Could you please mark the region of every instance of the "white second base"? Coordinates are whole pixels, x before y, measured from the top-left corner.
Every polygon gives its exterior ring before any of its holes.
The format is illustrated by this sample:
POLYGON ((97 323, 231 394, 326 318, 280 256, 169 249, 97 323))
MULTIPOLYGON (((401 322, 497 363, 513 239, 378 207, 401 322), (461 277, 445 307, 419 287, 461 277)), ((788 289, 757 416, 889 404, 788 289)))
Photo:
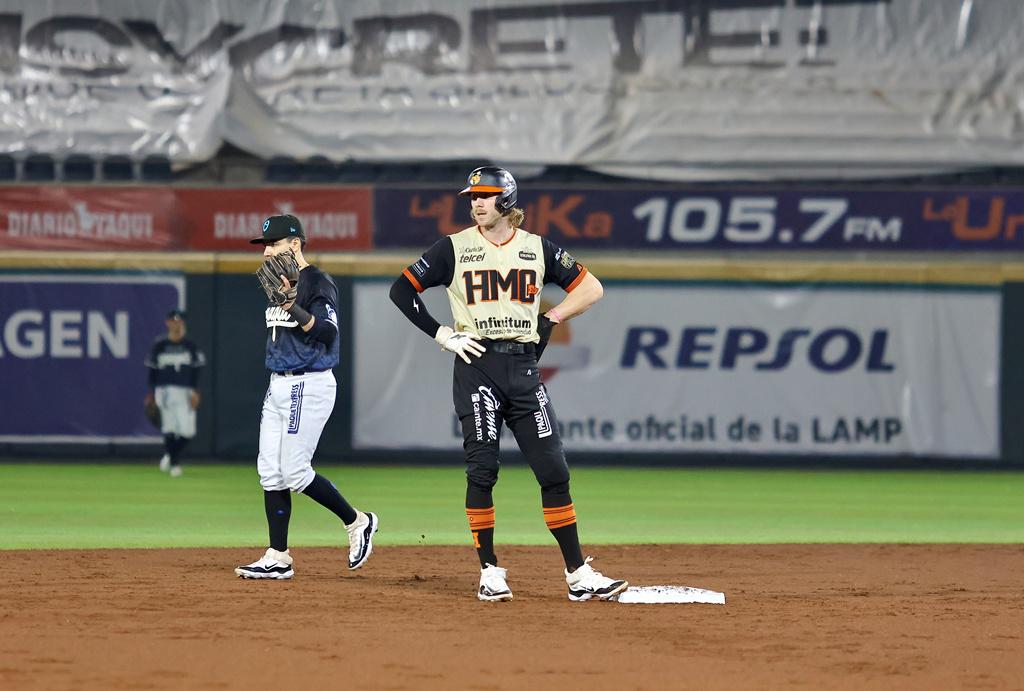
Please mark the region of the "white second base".
POLYGON ((655 586, 630 587, 618 596, 617 601, 621 603, 632 604, 685 604, 690 603, 719 604, 724 605, 726 600, 724 593, 710 590, 680 586, 661 585, 655 586))

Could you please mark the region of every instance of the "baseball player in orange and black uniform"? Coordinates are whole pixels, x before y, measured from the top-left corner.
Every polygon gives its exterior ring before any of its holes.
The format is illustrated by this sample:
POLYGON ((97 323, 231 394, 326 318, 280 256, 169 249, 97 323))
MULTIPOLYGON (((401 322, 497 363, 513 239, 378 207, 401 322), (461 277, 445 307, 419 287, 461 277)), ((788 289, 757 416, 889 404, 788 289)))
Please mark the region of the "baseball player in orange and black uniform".
POLYGON ((562 550, 569 600, 612 599, 628 587, 626 581, 607 578, 589 566, 590 558, 584 559, 578 537, 574 506, 569 491, 569 473, 548 392, 541 381, 537 360, 553 325, 582 313, 603 296, 601 282, 564 251, 546 239, 521 229, 524 213, 516 207, 517 185, 509 171, 488 165, 473 171, 461 196, 470 196, 474 226, 438 241, 400 275, 391 288, 391 299, 407 318, 449 352, 455 352, 453 397, 456 411, 462 426, 467 466, 466 512, 482 568, 478 597, 489 602, 512 599, 506 569, 499 567, 493 544, 495 517, 492 490, 498 478, 500 429, 507 423, 539 482, 545 521, 562 550), (439 284, 447 287, 455 327, 442 326, 430 316, 418 293, 439 284), (539 315, 540 293, 545 283, 555 283, 567 291, 566 299, 543 315, 539 315))

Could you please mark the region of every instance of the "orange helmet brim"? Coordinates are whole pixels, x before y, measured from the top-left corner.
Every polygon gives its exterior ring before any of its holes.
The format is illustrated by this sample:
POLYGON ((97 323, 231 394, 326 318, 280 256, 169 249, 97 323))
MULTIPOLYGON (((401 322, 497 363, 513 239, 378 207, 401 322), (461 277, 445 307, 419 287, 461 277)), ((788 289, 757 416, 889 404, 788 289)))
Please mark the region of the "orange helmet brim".
POLYGON ((502 193, 505 188, 486 185, 472 185, 459 192, 459 196, 465 196, 474 192, 495 193, 502 193))

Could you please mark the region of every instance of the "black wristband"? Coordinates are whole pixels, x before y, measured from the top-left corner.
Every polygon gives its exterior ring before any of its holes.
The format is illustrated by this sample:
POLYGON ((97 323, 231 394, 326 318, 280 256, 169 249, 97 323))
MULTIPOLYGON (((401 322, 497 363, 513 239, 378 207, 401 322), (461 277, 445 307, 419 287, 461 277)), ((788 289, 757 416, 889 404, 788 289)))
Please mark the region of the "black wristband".
POLYGON ((294 318, 300 327, 304 327, 314 317, 310 313, 298 305, 294 303, 291 307, 286 310, 288 314, 294 318))

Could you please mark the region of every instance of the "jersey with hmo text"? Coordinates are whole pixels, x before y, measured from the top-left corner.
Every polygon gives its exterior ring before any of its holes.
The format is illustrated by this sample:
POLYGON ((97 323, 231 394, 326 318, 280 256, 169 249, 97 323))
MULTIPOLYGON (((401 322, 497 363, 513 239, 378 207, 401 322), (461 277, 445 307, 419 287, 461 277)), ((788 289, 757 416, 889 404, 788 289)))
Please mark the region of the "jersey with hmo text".
MULTIPOLYGON (((268 305, 265 314, 267 330, 266 355, 265 361, 267 369, 273 372, 282 372, 300 370, 317 371, 335 368, 339 362, 339 338, 334 338, 328 346, 304 332, 293 318, 280 307, 268 305)), ((312 314, 317 321, 327 321, 338 330, 337 307, 337 288, 332 278, 316 266, 308 265, 300 271, 295 303, 312 314)))
POLYGON ((437 285, 446 285, 456 332, 469 332, 486 339, 536 343, 540 339, 537 331, 541 289, 546 283, 554 283, 569 293, 583 280, 587 270, 566 252, 545 238, 516 228, 511 238, 501 245, 496 245, 485 238, 476 225, 438 241, 403 272, 418 292, 437 285))

